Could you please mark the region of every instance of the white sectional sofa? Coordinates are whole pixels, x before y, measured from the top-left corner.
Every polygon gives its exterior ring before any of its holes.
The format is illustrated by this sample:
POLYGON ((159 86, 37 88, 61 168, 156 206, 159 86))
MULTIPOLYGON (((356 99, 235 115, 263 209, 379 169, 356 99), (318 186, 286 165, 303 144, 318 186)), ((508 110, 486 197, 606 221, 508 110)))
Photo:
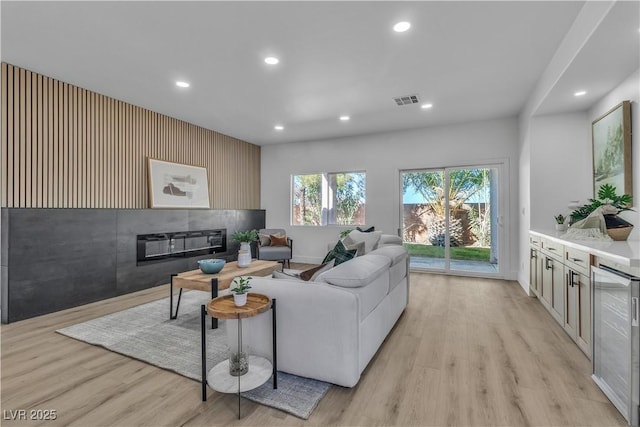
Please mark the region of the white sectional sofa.
MULTIPOLYGON (((356 385, 362 373, 408 304, 409 291, 408 256, 406 249, 400 245, 393 244, 383 246, 368 253, 341 264, 319 275, 313 283, 296 279, 279 279, 254 277, 251 281, 251 292, 261 293, 277 300, 277 347, 278 370, 351 388, 356 385)), ((253 354, 271 358, 272 353, 271 316, 270 312, 243 321, 243 338, 246 350, 253 354)), ((236 322, 227 322, 230 342, 236 340, 237 334, 236 322)))

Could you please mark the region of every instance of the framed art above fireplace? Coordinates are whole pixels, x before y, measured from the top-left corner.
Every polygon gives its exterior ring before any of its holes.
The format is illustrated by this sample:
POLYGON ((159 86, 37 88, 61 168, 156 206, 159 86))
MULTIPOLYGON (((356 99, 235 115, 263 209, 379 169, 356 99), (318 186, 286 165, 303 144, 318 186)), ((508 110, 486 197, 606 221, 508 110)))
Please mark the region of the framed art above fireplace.
POLYGON ((151 208, 210 208, 207 174, 207 168, 148 158, 149 199, 151 208))

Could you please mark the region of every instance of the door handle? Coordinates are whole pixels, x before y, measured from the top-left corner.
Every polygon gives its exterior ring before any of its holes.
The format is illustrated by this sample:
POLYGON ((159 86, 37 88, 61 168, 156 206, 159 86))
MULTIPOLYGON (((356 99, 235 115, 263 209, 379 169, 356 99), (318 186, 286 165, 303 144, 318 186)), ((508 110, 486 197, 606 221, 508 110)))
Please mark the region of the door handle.
POLYGON ((632 297, 632 326, 639 326, 639 320, 640 314, 639 312, 640 308, 638 304, 638 297, 632 297))
POLYGON ((569 283, 571 287, 573 287, 580 284, 578 280, 578 283, 577 284, 574 280, 574 278, 577 274, 578 277, 579 275, 573 271, 570 270, 569 272, 570 278, 569 283))
POLYGON ((553 260, 547 257, 545 259, 545 269, 548 270, 553 268, 553 260))

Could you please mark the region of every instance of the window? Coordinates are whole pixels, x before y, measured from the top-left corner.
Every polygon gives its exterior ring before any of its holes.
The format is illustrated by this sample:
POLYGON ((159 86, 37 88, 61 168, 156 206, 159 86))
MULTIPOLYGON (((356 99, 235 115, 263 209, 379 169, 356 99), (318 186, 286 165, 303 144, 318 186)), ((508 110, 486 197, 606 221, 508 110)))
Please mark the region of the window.
POLYGON ((362 172, 341 172, 339 173, 332 173, 301 175, 294 175, 292 181, 293 192, 292 211, 292 225, 311 225, 315 226, 328 225, 365 225, 365 200, 366 174, 362 172))

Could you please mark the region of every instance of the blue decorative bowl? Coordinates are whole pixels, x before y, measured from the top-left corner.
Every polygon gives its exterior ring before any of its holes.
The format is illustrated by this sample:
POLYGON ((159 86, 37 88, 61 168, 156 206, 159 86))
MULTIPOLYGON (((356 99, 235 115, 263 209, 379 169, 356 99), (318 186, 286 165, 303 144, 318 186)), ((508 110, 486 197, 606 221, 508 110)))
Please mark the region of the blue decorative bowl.
POLYGON ((206 259, 197 261, 202 272, 206 274, 215 274, 220 272, 223 268, 226 263, 225 259, 206 259))

